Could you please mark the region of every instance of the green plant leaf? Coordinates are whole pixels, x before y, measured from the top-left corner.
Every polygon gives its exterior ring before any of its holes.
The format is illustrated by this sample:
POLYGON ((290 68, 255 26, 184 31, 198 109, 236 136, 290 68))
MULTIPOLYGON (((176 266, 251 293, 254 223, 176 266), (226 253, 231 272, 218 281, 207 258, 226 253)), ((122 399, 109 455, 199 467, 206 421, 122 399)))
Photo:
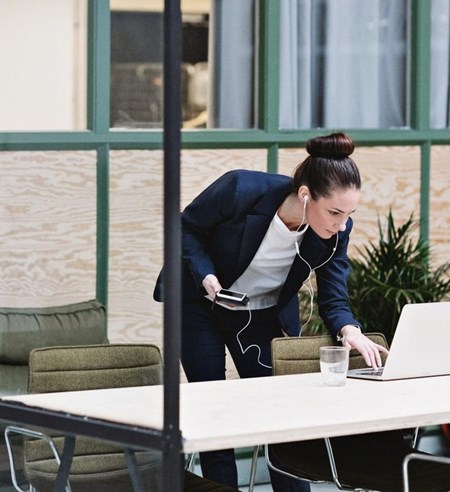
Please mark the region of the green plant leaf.
POLYGON ((414 220, 413 214, 402 224, 397 226, 390 209, 384 229, 379 218, 378 227, 379 235, 378 242, 371 242, 362 249, 357 249, 358 258, 350 258, 351 273, 348 282, 350 301, 353 312, 366 331, 378 331, 384 333, 390 344, 402 309, 406 303, 442 301, 449 298, 450 293, 449 262, 432 269, 430 265, 430 246, 418 235, 419 223, 414 220))

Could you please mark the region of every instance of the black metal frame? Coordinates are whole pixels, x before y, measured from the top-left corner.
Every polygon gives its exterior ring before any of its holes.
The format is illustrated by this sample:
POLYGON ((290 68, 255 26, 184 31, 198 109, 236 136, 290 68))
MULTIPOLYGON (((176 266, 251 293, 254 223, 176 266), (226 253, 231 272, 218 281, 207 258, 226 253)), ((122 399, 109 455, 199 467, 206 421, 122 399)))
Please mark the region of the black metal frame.
POLYGON ((181 142, 181 55, 182 29, 180 0, 165 0, 164 23, 164 221, 164 299, 171 302, 164 302, 164 334, 163 338, 164 360, 164 433, 169 443, 163 462, 163 474, 164 490, 182 491, 182 480, 181 473, 174 473, 174 470, 182 470, 182 445, 179 427, 179 380, 180 376, 179 363, 181 351, 181 228, 180 205, 180 164, 181 142))
POLYGON ((75 437, 79 435, 120 443, 126 447, 159 449, 163 454, 163 490, 182 491, 183 482, 182 471, 182 438, 179 426, 179 363, 181 348, 181 235, 180 202, 181 98, 181 48, 182 36, 180 0, 165 0, 164 7, 164 94, 171 97, 164 97, 164 255, 165 268, 164 297, 172 302, 164 304, 164 333, 163 342, 165 351, 164 376, 164 387, 163 430, 118 424, 103 420, 29 407, 19 402, 0 401, 0 420, 61 431, 68 436, 63 454, 55 491, 64 491, 65 480, 60 478, 69 471, 75 437))
MULTIPOLYGON (((8 401, 0 401, 0 420, 40 427, 61 432, 65 435, 65 442, 54 490, 56 492, 64 492, 68 479, 74 451, 76 437, 80 435, 122 444, 134 491, 139 492, 144 491, 134 455, 135 449, 156 449, 161 450, 166 461, 170 443, 163 431, 137 426, 131 426, 93 418, 37 408, 28 406, 20 402, 8 401)), ((167 479, 163 474, 163 485, 167 484, 167 479)))
POLYGON ((141 449, 150 448, 161 449, 164 453, 169 446, 169 442, 163 431, 155 429, 137 426, 131 426, 99 419, 47 410, 28 406, 20 402, 2 400, 0 404, 0 421, 19 423, 63 432, 68 435, 80 435, 114 442, 141 449))

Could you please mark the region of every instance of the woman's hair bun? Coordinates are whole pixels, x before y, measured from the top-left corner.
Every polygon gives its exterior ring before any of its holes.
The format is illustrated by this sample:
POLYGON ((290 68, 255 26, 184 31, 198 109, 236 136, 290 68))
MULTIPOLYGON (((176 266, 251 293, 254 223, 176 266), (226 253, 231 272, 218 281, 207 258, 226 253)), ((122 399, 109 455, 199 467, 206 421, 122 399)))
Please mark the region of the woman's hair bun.
POLYGON ((347 157, 353 153, 355 145, 350 137, 343 133, 334 133, 329 135, 316 137, 309 140, 306 145, 306 149, 312 157, 319 157, 331 159, 341 159, 347 157))

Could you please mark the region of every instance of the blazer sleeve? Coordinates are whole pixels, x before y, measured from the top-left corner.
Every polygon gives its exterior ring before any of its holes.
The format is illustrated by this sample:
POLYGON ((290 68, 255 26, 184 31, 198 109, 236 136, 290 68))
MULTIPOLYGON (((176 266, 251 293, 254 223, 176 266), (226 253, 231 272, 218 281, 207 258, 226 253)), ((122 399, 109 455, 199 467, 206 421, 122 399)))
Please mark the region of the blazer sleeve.
POLYGON ((316 270, 319 313, 331 334, 335 337, 340 329, 345 325, 349 324, 357 326, 362 326, 355 318, 351 310, 349 303, 349 298, 347 286, 347 281, 350 271, 349 263, 347 253, 350 233, 353 226, 352 220, 348 219, 346 231, 340 233, 336 251, 331 260, 321 267, 316 270))
POLYGON ((278 207, 290 190, 292 179, 286 176, 257 171, 240 169, 229 171, 215 181, 187 206, 182 215, 183 261, 198 287, 207 274, 215 274, 226 287, 241 273, 240 268, 245 267, 246 261, 250 261, 252 256, 256 251, 278 207))
POLYGON ((213 259, 210 254, 212 237, 221 224, 233 217, 236 212, 236 196, 238 192, 238 180, 235 172, 228 172, 219 178, 198 195, 185 209, 182 214, 182 249, 183 259, 195 281, 199 286, 207 274, 217 274, 213 259))

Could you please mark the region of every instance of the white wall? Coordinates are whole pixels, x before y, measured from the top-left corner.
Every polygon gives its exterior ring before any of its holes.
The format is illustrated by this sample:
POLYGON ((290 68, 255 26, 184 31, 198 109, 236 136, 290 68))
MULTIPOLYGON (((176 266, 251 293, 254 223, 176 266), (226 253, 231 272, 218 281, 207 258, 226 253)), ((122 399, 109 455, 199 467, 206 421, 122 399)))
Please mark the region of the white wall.
POLYGON ((0 57, 1 63, 0 90, 0 131, 59 130, 71 130, 80 125, 79 112, 75 109, 80 101, 78 94, 81 86, 85 90, 86 83, 80 83, 80 78, 84 72, 85 58, 85 20, 79 18, 85 0, 0 0, 0 57))

